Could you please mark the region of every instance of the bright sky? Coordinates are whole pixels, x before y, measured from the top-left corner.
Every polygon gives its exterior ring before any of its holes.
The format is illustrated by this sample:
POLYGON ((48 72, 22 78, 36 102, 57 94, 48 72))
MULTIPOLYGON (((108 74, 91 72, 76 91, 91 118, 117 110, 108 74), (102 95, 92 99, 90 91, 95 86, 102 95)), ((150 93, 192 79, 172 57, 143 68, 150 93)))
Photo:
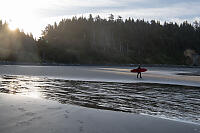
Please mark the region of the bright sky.
POLYGON ((57 22, 64 18, 70 18, 73 16, 87 16, 91 13, 94 16, 99 15, 103 18, 107 18, 110 13, 114 14, 116 16, 120 15, 124 18, 132 17, 136 19, 138 18, 148 20, 154 19, 162 21, 160 22, 167 21, 171 21, 180 23, 181 22, 187 20, 190 22, 196 20, 200 21, 200 0, 0 0, 0 19, 5 20, 10 24, 10 28, 14 29, 18 27, 26 32, 32 32, 35 37, 39 37, 41 34, 41 30, 43 30, 47 24, 53 24, 56 20, 57 22))

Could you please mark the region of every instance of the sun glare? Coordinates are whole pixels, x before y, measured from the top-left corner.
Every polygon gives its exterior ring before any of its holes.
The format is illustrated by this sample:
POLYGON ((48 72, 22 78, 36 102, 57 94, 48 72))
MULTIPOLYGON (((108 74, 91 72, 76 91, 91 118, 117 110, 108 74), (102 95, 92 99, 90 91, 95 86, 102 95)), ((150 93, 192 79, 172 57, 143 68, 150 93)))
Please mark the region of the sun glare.
POLYGON ((16 24, 13 23, 9 23, 9 29, 13 31, 14 31, 19 28, 16 24))
MULTIPOLYGON (((2 1, 0 5, 0 19, 2 19, 6 21, 9 25, 9 29, 14 31, 14 30, 18 29, 22 30, 26 33, 30 33, 31 32, 35 34, 39 34, 37 33, 41 31, 41 26, 39 26, 39 21, 40 21, 38 12, 37 11, 38 7, 37 4, 39 3, 32 0, 31 1, 25 0, 5 0, 7 1, 2 1)), ((35 0, 37 1, 39 0, 35 0)))
POLYGON ((25 95, 25 96, 37 99, 39 99, 41 94, 39 92, 35 91, 36 92, 31 92, 25 95))

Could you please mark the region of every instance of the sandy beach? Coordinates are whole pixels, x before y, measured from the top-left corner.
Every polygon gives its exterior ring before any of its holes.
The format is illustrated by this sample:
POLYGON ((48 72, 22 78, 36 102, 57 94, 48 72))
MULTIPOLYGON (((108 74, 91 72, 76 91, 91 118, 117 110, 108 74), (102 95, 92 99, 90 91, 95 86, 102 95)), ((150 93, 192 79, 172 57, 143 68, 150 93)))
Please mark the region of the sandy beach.
POLYGON ((137 79, 135 74, 129 72, 132 67, 108 67, 54 66, 19 66, 0 66, 0 81, 1 85, 0 90, 0 133, 36 133, 34 132, 43 133, 78 133, 82 132, 89 133, 109 133, 113 132, 120 133, 193 133, 200 133, 200 126, 199 119, 200 113, 199 108, 200 80, 199 76, 177 75, 180 73, 199 73, 199 68, 148 68, 149 71, 143 74, 143 79, 137 79))
POLYGON ((131 114, 119 112, 108 111, 92 109, 77 106, 61 104, 55 102, 39 99, 35 99, 27 97, 23 97, 12 95, 0 94, 0 133, 28 133, 26 132, 34 133, 67 133, 65 132, 74 133, 78 133, 82 132, 89 133, 112 133, 110 132, 120 133, 175 133, 179 132, 184 133, 200 133, 200 126, 198 125, 180 122, 157 118, 143 115, 131 114))
POLYGON ((130 70, 134 68, 132 67, 116 67, 94 66, 33 66, 13 65, 4 65, 0 66, 0 74, 3 75, 20 75, 37 76, 41 76, 55 79, 56 78, 61 79, 72 80, 93 81, 114 82, 136 83, 140 82, 151 83, 155 83, 172 84, 179 85, 196 86, 200 87, 200 80, 199 76, 196 76, 178 75, 179 73, 192 74, 199 74, 200 72, 200 68, 180 68, 174 67, 176 68, 164 67, 147 67, 148 71, 143 74, 143 79, 137 79, 135 73, 130 73, 130 70))

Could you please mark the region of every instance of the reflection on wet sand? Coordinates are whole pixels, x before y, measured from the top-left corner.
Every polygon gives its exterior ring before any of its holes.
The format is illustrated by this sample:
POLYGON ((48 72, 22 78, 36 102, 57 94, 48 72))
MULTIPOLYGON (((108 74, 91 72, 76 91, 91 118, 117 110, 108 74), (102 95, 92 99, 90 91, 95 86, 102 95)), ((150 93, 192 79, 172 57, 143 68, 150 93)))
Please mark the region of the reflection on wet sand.
POLYGON ((10 93, 15 94, 24 95, 36 98, 42 98, 54 100, 64 104, 67 103, 78 105, 91 108, 119 111, 135 113, 139 113, 168 118, 182 120, 186 121, 193 122, 200 124, 200 88, 198 87, 179 86, 171 85, 152 84, 142 83, 114 83, 98 82, 78 81, 74 81, 54 79, 49 79, 40 77, 24 76, 11 76, 5 75, 0 78, 1 83, 0 90, 1 93, 10 93))

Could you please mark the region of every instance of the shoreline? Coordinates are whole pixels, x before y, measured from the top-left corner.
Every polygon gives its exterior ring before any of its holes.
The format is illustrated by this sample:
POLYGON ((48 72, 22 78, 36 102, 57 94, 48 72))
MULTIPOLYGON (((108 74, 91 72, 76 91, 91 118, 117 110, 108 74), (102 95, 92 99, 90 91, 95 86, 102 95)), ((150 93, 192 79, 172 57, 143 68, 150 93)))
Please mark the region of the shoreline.
POLYGON ((130 70, 134 67, 108 67, 92 66, 86 67, 88 66, 48 66, 16 65, 0 65, 0 75, 16 75, 35 76, 51 78, 58 79, 70 80, 89 81, 111 82, 137 83, 154 83, 167 84, 180 85, 193 86, 200 87, 200 80, 199 76, 191 75, 178 75, 178 73, 190 74, 191 73, 200 73, 200 69, 198 68, 181 68, 151 67, 147 67, 148 71, 142 74, 143 75, 143 79, 137 79, 136 77, 136 73, 131 73, 130 70))
POLYGON ((68 104, 62 104, 52 101, 41 99, 36 99, 24 96, 20 96, 5 94, 0 94, 0 118, 0 129, 1 133, 9 133, 14 131, 17 133, 23 133, 30 132, 28 133, 39 132, 57 132, 61 133, 68 132, 82 132, 93 133, 102 132, 107 133, 112 132, 119 133, 123 132, 130 133, 177 133, 177 132, 186 133, 190 132, 193 133, 200 133, 200 126, 197 124, 187 123, 178 121, 159 118, 138 114, 133 114, 121 112, 117 112, 104 110, 92 109, 87 108, 68 104))
MULTIPOLYGON (((32 131, 37 132, 57 132, 62 133, 71 132, 75 133, 84 132, 90 133, 101 132, 109 133, 111 132, 122 133, 120 132, 131 133, 175 133, 179 132, 184 133, 200 133, 200 126, 198 123, 199 119, 195 116, 197 123, 194 122, 187 119, 180 120, 176 117, 162 118, 162 116, 151 114, 146 115, 144 110, 144 114, 137 113, 129 113, 106 110, 102 110, 99 108, 87 108, 87 106, 82 106, 71 104, 62 104, 62 97, 65 93, 69 96, 77 95, 81 94, 86 96, 92 93, 88 94, 86 90, 97 85, 97 90, 99 84, 95 84, 91 83, 91 86, 86 85, 87 87, 80 90, 76 89, 76 93, 69 94, 67 90, 62 90, 66 84, 70 89, 70 83, 66 80, 73 81, 83 81, 106 82, 132 83, 136 83, 165 84, 167 85, 174 84, 178 86, 193 86, 200 87, 200 78, 197 76, 176 75, 176 73, 200 71, 199 69, 187 68, 178 69, 176 68, 149 68, 149 71, 143 74, 143 79, 137 79, 135 73, 130 73, 131 67, 99 67, 93 66, 89 67, 85 66, 55 66, 51 67, 47 66, 36 66, 16 65, 0 66, 0 72, 2 85, 6 87, 10 87, 11 91, 13 86, 18 87, 19 91, 21 87, 28 91, 31 97, 27 97, 25 96, 0 93, 0 132, 5 133, 16 131, 16 133, 24 133, 32 131), (61 102, 57 102, 60 100, 47 100, 48 98, 37 97, 38 91, 34 88, 34 84, 36 88, 41 86, 51 90, 45 94, 54 94, 61 96, 61 102), (53 91, 51 85, 53 84, 58 91, 53 91), (30 89, 34 89, 33 93, 31 93, 30 89), (64 79, 64 81, 60 80, 54 80, 57 79, 64 79), (45 126, 41 128, 41 124, 45 126), (31 98, 36 96, 36 99, 31 98), (39 78, 43 78, 47 80, 44 80, 39 78), (44 81, 45 86, 42 85, 44 81), (15 77, 14 75, 20 75, 15 77), (29 85, 25 83, 30 83, 29 85)), ((105 84, 103 89, 102 86, 100 92, 96 90, 91 91, 94 95, 102 92, 107 93, 107 86, 111 86, 110 90, 113 91, 112 86, 105 84)), ((146 100, 151 101, 148 97, 148 92, 146 96, 144 92, 140 92, 146 99, 146 100)), ((160 95, 161 99, 158 98, 163 106, 162 100, 170 102, 170 100, 162 99, 162 95, 160 95)), ((124 96, 131 96, 127 86, 127 92, 124 96)), ((135 93, 137 99, 141 99, 139 93, 135 93)), ((198 102, 198 97, 197 95, 197 100, 192 100, 188 103, 198 102)), ((190 94, 198 95, 198 91, 196 94, 192 89, 190 94)), ((111 101, 112 95, 111 93, 109 97, 104 97, 111 101)), ((185 101, 182 107, 186 108, 187 101, 185 101)), ((190 111, 185 112, 185 118, 186 118, 190 111)), ((153 97, 152 103, 160 103, 157 101, 156 102, 153 97)), ((151 93, 155 96, 159 96, 159 94, 151 93)), ((200 114, 199 113, 198 109, 195 114, 196 115, 200 114)), ((182 99, 177 98, 177 102, 182 99)), ((98 105, 103 105, 97 101, 98 105)), ((167 93, 166 88, 163 92, 167 93)), ((82 97, 80 96, 80 100, 83 101, 82 97)), ((126 89, 121 88, 124 92, 126 89)), ((116 97, 112 98, 116 101, 116 97)), ((180 114, 184 116, 184 112, 180 114)), ((91 102, 92 98, 88 101, 91 102)), ((181 97, 183 95, 177 95, 181 97)), ((134 96, 132 100, 134 102, 134 96)), ((17 91, 17 89, 12 90, 17 91)), ((156 92, 156 90, 151 92, 156 92)), ((127 105, 129 107, 133 106, 127 105)))
POLYGON ((72 80, 52 79, 32 76, 8 76, 4 75, 4 76, 0 78, 2 86, 0 90, 3 93, 11 94, 15 94, 21 96, 25 96, 50 100, 60 102, 58 103, 75 105, 88 108, 107 110, 140 114, 144 113, 150 115, 148 116, 163 117, 182 121, 187 121, 196 123, 200 123, 200 119, 198 117, 199 112, 198 108, 199 91, 200 87, 192 87, 177 85, 162 84, 146 83, 135 83, 101 82, 93 81, 95 82, 85 81, 72 80))

